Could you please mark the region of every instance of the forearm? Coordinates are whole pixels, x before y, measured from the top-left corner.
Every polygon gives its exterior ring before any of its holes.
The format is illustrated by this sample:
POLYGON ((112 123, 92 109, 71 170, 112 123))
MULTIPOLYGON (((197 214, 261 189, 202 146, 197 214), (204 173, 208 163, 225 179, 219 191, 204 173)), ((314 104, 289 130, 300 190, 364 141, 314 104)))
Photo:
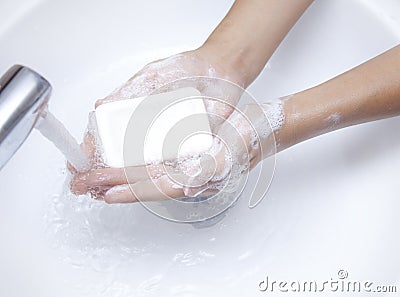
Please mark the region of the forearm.
POLYGON ((282 150, 307 139, 345 127, 362 123, 400 115, 400 45, 341 75, 318 86, 293 95, 283 103, 285 122, 281 129, 275 132, 275 136, 279 145, 278 150, 282 150))
POLYGON ((243 87, 247 87, 258 75, 281 42, 289 31, 307 8, 313 2, 311 0, 236 0, 228 13, 204 44, 200 49, 203 52, 222 63, 221 67, 228 73, 234 73, 240 78, 235 80, 239 80, 243 87))

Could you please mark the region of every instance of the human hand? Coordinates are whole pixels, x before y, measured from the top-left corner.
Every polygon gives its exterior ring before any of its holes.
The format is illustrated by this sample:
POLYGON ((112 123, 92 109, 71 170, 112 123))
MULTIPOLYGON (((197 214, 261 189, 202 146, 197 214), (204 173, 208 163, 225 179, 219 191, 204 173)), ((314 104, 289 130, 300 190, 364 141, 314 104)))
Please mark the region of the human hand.
POLYGON ((236 109, 222 124, 214 137, 214 142, 210 150, 197 157, 143 166, 137 166, 126 168, 100 168, 76 174, 73 180, 71 190, 77 194, 82 194, 95 190, 100 191, 106 203, 116 203, 146 201, 198 196, 209 196, 223 191, 233 194, 241 183, 239 181, 245 174, 250 169, 274 150, 274 137, 265 112, 265 106, 256 104, 250 104, 241 109, 236 109))
MULTIPOLYGON (((169 88, 179 88, 181 83, 185 83, 197 88, 201 92, 204 97, 204 102, 207 113, 214 115, 209 117, 211 128, 215 131, 225 118, 229 116, 240 97, 242 89, 234 84, 226 82, 232 80, 238 84, 242 84, 240 78, 235 74, 228 70, 229 66, 222 67, 223 63, 217 59, 218 55, 207 48, 207 50, 200 48, 199 49, 178 54, 171 57, 153 62, 147 65, 129 80, 105 98, 97 101, 96 106, 114 101, 134 98, 170 90, 169 88), (220 100, 208 100, 209 97, 214 98, 218 98, 220 100), (221 79, 211 79, 217 77, 221 79)), ((93 116, 90 116, 88 128, 84 138, 82 148, 88 155, 91 162, 91 169, 97 169, 105 167, 102 162, 101 155, 96 147, 96 134, 93 116)), ((92 196, 102 198, 104 193, 110 188, 99 185, 90 189, 92 196)), ((68 166, 73 175, 77 173, 72 166, 68 166)), ((72 183, 71 189, 74 191, 76 187, 72 183)), ((83 191, 76 191, 77 194, 83 191)))

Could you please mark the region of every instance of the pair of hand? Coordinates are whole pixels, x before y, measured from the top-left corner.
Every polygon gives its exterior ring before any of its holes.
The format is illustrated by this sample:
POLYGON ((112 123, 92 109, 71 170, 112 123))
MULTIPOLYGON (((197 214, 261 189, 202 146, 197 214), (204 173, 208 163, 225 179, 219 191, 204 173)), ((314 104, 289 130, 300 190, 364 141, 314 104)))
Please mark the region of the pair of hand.
POLYGON ((208 56, 199 49, 194 51, 186 52, 148 64, 128 81, 105 98, 96 102, 96 107, 102 104, 113 101, 134 98, 151 94, 161 87, 179 79, 188 79, 192 81, 194 86, 204 95, 204 103, 209 116, 211 127, 214 134, 214 143, 210 150, 199 156, 176 162, 172 162, 125 168, 104 168, 100 164, 96 149, 94 137, 90 132, 86 134, 82 146, 92 161, 92 169, 86 172, 75 172, 71 185, 71 190, 76 194, 85 194, 89 192, 95 197, 103 199, 108 203, 114 203, 146 201, 204 195, 208 196, 224 189, 236 186, 230 182, 232 178, 244 173, 254 166, 262 159, 263 146, 271 144, 270 140, 271 133, 266 132, 269 127, 264 110, 260 105, 252 104, 239 108, 235 107, 239 100, 242 92, 240 77, 231 75, 225 71, 219 61, 212 61, 212 57, 208 56), (233 81, 236 85, 227 81, 233 81))

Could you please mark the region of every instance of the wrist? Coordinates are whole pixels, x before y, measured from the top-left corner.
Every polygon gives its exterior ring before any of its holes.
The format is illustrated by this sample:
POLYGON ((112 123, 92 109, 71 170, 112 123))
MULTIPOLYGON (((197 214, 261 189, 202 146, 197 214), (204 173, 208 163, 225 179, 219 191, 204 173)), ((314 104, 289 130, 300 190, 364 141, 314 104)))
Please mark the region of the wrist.
POLYGON ((212 65, 216 71, 216 76, 226 79, 238 85, 243 88, 247 88, 254 79, 251 74, 254 72, 248 64, 246 63, 245 52, 230 42, 225 42, 212 39, 209 38, 203 45, 196 50, 196 52, 212 65))

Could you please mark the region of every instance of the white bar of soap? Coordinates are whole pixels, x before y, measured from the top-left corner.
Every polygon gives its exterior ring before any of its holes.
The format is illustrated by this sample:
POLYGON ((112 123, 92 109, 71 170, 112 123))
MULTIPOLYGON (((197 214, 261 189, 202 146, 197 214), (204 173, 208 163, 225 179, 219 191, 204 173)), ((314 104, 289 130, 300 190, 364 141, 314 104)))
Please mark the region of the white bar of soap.
POLYGON ((116 101, 100 105, 95 110, 97 129, 102 148, 102 157, 105 164, 111 167, 121 167, 134 166, 186 157, 194 156, 207 150, 211 147, 213 139, 207 114, 200 92, 196 89, 188 87, 165 93, 125 100, 116 101))

